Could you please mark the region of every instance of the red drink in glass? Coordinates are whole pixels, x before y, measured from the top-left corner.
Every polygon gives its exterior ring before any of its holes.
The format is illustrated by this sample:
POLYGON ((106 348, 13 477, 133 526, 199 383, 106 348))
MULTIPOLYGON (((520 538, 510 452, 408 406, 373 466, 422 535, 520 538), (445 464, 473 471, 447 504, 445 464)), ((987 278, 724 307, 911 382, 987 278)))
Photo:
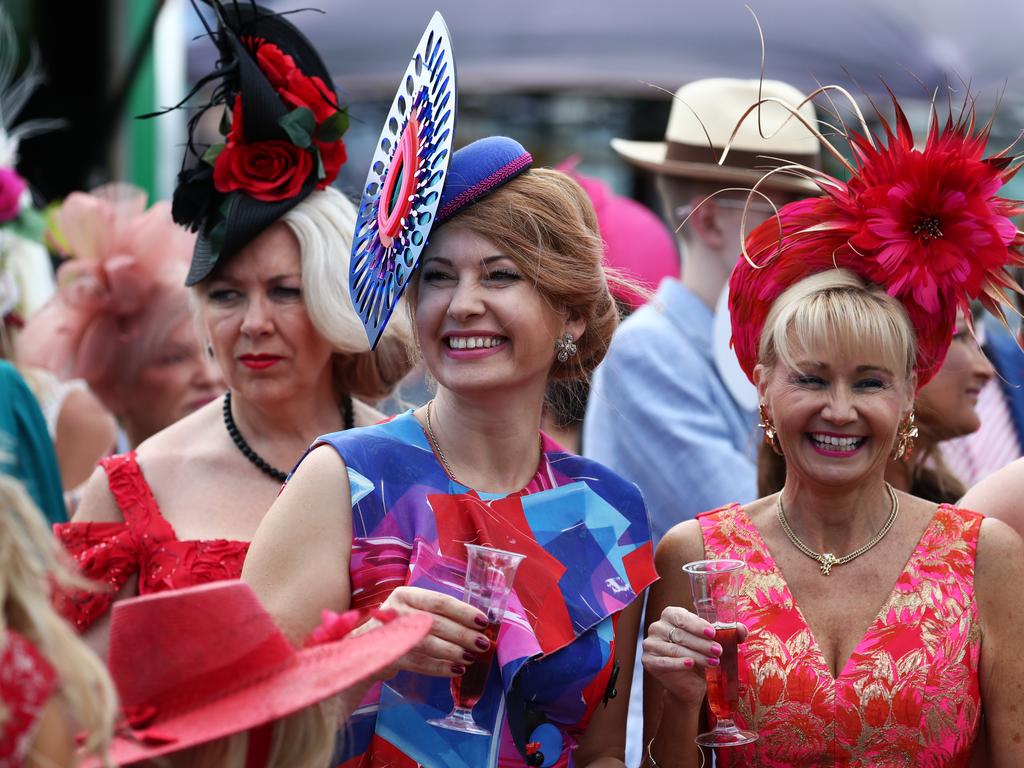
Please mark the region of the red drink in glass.
POLYGON ((497 637, 500 623, 490 623, 482 632, 490 642, 489 649, 477 654, 477 660, 467 667, 467 671, 462 675, 451 679, 451 692, 457 707, 472 709, 483 695, 496 646, 497 637))
POLYGON ((719 666, 705 668, 708 704, 717 719, 732 719, 735 715, 739 700, 738 683, 738 630, 735 624, 727 624, 715 623, 715 640, 723 649, 719 666))

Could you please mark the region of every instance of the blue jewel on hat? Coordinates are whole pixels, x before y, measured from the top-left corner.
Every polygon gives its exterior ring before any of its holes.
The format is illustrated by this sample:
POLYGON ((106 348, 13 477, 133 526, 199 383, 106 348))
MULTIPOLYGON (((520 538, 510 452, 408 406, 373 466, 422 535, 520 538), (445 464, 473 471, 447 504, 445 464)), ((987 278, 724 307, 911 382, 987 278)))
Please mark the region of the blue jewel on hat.
POLYGON ((444 222, 530 168, 532 164, 532 156, 520 143, 508 137, 495 136, 478 140, 456 151, 451 161, 437 216, 437 224, 444 222))

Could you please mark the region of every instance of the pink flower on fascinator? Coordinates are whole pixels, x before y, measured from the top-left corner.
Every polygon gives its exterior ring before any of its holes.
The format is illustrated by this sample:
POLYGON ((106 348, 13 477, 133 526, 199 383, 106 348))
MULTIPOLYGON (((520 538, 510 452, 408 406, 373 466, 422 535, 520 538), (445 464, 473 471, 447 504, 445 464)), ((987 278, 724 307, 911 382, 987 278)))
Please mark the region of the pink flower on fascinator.
POLYGON ((24 179, 12 168, 0 168, 0 224, 10 221, 19 215, 21 209, 20 202, 27 185, 24 179))
POLYGON ((30 318, 19 339, 19 352, 26 364, 47 368, 60 376, 85 379, 104 401, 116 401, 123 388, 131 385, 132 370, 125 363, 125 353, 132 343, 146 336, 143 330, 178 321, 164 315, 172 304, 185 302, 183 281, 196 237, 172 222, 169 203, 159 203, 146 210, 144 191, 126 184, 109 184, 91 193, 72 193, 53 216, 62 250, 70 258, 57 270, 58 292, 52 300, 30 318))
POLYGON ((906 117, 897 112, 897 131, 883 150, 874 147, 861 137, 855 137, 861 174, 852 183, 847 212, 856 223, 849 245, 856 251, 870 256, 865 272, 871 280, 886 287, 890 294, 916 305, 924 313, 935 314, 948 299, 959 295, 961 304, 981 294, 991 275, 1001 271, 1007 260, 1007 249, 1015 240, 1016 228, 1010 217, 1019 211, 1012 202, 996 197, 1008 177, 1003 173, 1012 159, 983 159, 987 133, 974 134, 970 120, 940 133, 934 121, 925 148, 916 150, 906 117))

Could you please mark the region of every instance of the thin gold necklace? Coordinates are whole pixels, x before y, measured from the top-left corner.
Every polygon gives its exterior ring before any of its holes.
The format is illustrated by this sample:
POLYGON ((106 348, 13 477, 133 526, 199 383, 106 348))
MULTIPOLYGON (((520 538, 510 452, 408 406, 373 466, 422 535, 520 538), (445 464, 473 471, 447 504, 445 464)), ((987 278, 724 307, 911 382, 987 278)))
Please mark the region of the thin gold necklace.
POLYGON ((432 446, 450 479, 462 485, 466 485, 458 480, 454 474, 448 461, 437 439, 433 429, 431 415, 433 399, 427 402, 426 411, 426 421, 428 437, 432 446))
MULTIPOLYGON (((468 488, 472 487, 457 479, 442 449, 434 432, 432 424, 432 410, 433 398, 426 404, 426 423, 428 439, 434 451, 440 460, 445 471, 449 478, 455 482, 468 488)), ((543 457, 544 453, 543 437, 539 437, 541 457, 543 457)))
POLYGON ((882 527, 870 541, 853 552, 838 558, 831 552, 819 553, 812 550, 798 538, 791 528, 785 515, 782 502, 782 493, 777 494, 776 507, 777 515, 784 532, 792 544, 803 554, 819 563, 823 576, 829 576, 832 567, 836 565, 844 565, 862 555, 879 543, 892 527, 897 517, 899 509, 899 501, 894 489, 887 481, 885 484, 891 499, 891 511, 888 518, 882 527))

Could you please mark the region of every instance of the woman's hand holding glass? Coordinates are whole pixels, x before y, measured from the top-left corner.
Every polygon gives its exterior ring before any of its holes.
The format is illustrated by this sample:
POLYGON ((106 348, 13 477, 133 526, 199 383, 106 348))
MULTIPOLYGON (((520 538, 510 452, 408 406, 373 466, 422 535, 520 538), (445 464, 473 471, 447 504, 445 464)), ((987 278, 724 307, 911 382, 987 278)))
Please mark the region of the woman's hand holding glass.
MULTIPOLYGON (((660 618, 649 626, 647 636, 644 640, 642 661, 646 672, 656 679, 667 691, 682 703, 698 706, 706 694, 705 668, 718 666, 723 647, 714 641, 715 630, 712 624, 682 607, 668 606, 663 611, 660 618)), ((738 624, 739 643, 746 639, 747 629, 742 624, 738 624)))
POLYGON ((433 625, 430 633, 399 661, 400 669, 440 677, 454 677, 464 674, 469 665, 475 661, 477 656, 489 648, 490 642, 482 632, 489 622, 482 611, 457 598, 435 591, 416 587, 400 586, 391 593, 380 607, 393 609, 400 613, 415 609, 433 615, 433 625))

